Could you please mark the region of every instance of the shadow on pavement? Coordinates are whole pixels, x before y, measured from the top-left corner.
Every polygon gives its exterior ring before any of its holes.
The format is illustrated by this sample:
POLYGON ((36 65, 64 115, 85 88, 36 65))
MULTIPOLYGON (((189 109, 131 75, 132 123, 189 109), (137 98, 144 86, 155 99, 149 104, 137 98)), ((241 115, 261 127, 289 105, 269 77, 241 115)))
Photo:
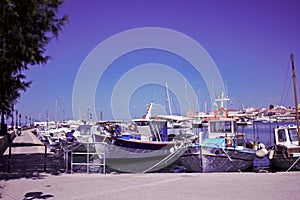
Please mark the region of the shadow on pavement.
MULTIPOLYGON (((9 171, 9 155, 4 155, 0 156, 0 180, 18 179, 22 178, 35 179, 39 179, 45 177, 47 174, 52 175, 58 175, 64 172, 64 163, 62 158, 54 154, 48 153, 46 156, 46 171, 44 171, 44 153, 37 153, 25 154, 19 153, 21 154, 12 154, 10 161, 10 174, 9 171)), ((30 144, 25 143, 28 145, 30 144)), ((18 144, 13 145, 19 145, 18 144)))
POLYGON ((38 199, 47 199, 55 196, 51 195, 47 195, 42 193, 44 192, 29 192, 27 193, 26 193, 23 200, 27 200, 38 199))

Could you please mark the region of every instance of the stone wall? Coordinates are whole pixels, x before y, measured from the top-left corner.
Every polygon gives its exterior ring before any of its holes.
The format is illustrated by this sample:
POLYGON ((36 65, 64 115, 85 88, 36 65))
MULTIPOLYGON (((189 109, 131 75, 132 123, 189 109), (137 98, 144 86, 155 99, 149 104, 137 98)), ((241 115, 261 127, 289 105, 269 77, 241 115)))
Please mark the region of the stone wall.
MULTIPOLYGON (((4 136, 0 136, 0 156, 4 155, 3 154, 6 150, 9 145, 8 140, 8 135, 2 135, 4 136)), ((16 135, 15 131, 10 131, 8 134, 10 135, 12 142, 13 140, 16 136, 16 135)))

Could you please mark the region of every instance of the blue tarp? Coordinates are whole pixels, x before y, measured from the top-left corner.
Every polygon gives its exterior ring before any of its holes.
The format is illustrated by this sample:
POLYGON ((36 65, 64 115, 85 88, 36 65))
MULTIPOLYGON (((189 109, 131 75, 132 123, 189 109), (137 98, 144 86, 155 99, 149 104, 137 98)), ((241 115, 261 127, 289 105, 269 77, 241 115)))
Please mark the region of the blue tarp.
POLYGON ((204 145, 211 146, 223 146, 225 141, 225 138, 208 138, 204 140, 204 145))
POLYGON ((162 127, 159 132, 159 133, 161 136, 162 141, 168 141, 168 137, 167 126, 167 121, 164 125, 163 127, 162 125, 162 127))

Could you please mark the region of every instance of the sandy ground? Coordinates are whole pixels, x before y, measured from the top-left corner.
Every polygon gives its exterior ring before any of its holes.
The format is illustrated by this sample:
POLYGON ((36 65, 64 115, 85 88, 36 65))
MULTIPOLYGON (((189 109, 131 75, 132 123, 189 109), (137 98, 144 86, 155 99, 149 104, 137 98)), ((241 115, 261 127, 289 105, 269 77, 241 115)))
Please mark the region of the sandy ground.
POLYGON ((256 173, 252 172, 242 173, 164 173, 136 174, 63 174, 63 168, 52 153, 47 151, 47 170, 43 173, 43 153, 45 150, 38 140, 28 130, 14 140, 14 145, 12 149, 11 169, 11 173, 7 173, 8 149, 0 159, 0 199, 14 200, 47 199, 94 200, 116 200, 137 199, 148 200, 159 199, 182 200, 189 199, 194 200, 207 199, 211 200, 218 199, 227 200, 240 199, 245 200, 252 199, 275 200, 279 199, 300 200, 300 172, 276 173, 256 173))

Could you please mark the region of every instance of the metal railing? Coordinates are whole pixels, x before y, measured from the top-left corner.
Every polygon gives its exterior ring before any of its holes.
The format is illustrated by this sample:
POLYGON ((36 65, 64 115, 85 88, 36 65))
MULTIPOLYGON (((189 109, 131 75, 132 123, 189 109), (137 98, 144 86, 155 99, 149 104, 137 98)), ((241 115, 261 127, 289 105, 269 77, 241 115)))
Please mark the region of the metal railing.
POLYGON ((83 170, 79 170, 82 174, 85 170, 88 174, 92 172, 90 171, 94 171, 96 170, 91 170, 91 167, 96 167, 98 172, 102 167, 102 174, 105 174, 105 165, 106 167, 105 158, 105 152, 97 152, 95 146, 96 145, 104 145, 107 143, 99 142, 78 142, 74 143, 66 143, 62 145, 61 149, 63 150, 65 163, 66 165, 66 171, 68 172, 70 167, 70 173, 73 174, 75 170, 74 167, 77 166, 81 166, 87 169, 83 170))

